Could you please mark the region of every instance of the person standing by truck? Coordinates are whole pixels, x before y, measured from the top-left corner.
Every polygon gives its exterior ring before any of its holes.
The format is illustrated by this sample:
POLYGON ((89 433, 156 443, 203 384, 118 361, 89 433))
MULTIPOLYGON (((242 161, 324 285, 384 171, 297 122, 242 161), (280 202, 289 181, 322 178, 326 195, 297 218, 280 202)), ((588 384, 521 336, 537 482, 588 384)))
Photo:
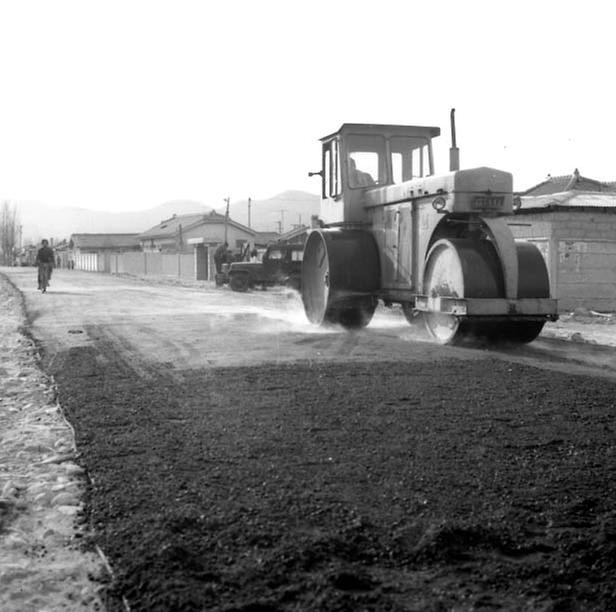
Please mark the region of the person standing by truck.
POLYGON ((224 241, 224 243, 218 246, 214 253, 214 260, 216 269, 216 273, 219 274, 222 272, 222 264, 226 263, 227 259, 228 243, 224 241))
POLYGON ((41 248, 38 250, 35 262, 38 268, 38 289, 46 293, 46 289, 49 282, 54 265, 55 257, 53 250, 49 246, 48 240, 42 239, 41 248))

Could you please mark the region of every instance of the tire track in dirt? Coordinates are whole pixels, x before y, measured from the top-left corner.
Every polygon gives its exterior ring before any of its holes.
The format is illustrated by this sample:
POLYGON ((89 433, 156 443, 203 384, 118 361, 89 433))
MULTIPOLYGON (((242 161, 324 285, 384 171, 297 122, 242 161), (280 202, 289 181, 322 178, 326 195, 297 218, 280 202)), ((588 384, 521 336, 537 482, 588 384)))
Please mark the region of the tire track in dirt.
POLYGON ((126 336, 120 332, 115 330, 113 326, 109 325, 86 325, 85 329, 89 337, 93 340, 95 349, 97 350, 97 361, 101 367, 105 367, 111 359, 118 361, 127 370, 133 373, 135 376, 145 380, 152 380, 156 375, 151 366, 141 359, 133 344, 127 340, 126 336))

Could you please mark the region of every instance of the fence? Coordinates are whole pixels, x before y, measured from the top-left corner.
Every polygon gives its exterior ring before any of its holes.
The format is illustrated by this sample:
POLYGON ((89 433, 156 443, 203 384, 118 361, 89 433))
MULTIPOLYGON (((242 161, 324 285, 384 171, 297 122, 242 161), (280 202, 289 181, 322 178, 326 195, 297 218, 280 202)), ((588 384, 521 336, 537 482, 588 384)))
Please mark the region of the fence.
POLYGON ((194 253, 165 253, 133 252, 117 253, 113 252, 81 253, 75 255, 75 269, 116 274, 122 274, 164 276, 193 280, 208 280, 213 278, 213 263, 210 259, 208 249, 195 249, 194 253), (205 265, 198 265, 200 258, 205 265))

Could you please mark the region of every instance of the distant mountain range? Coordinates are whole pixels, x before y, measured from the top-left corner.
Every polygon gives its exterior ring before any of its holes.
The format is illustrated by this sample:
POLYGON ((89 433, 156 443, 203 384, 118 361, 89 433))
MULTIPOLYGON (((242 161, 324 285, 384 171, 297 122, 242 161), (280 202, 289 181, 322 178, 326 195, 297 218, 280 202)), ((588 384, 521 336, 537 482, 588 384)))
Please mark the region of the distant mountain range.
MULTIPOLYGON (((22 229, 22 244, 37 243, 42 238, 53 238, 55 242, 69 237, 74 233, 140 233, 175 215, 180 215, 209 212, 213 209, 200 202, 185 200, 178 200, 164 203, 151 209, 116 213, 72 207, 54 208, 40 202, 14 202, 22 229)), ((319 196, 299 191, 286 191, 268 199, 251 201, 250 226, 258 231, 287 231, 299 224, 309 225, 311 215, 319 213, 319 196)), ((248 226, 248 204, 245 200, 230 203, 230 218, 248 226)), ((225 213, 222 207, 217 212, 225 213)))
MULTIPOLYGON (((288 231, 299 225, 310 225, 311 215, 319 214, 320 196, 301 191, 293 191, 289 190, 265 200, 251 200, 250 205, 250 221, 249 217, 249 205, 248 200, 241 200, 230 203, 229 212, 231 218, 236 221, 259 231, 275 231, 281 233, 288 231)), ((225 206, 216 209, 217 212, 224 214, 225 206)))

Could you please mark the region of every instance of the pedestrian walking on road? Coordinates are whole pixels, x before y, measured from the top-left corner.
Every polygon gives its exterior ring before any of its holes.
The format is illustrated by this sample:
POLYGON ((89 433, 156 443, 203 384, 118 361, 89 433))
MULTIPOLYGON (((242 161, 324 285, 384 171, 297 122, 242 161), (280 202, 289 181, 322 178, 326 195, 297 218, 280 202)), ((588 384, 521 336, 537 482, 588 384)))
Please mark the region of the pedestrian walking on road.
POLYGON ((41 248, 38 250, 35 262, 38 268, 38 289, 45 292, 51 276, 55 260, 55 256, 53 251, 49 246, 48 240, 43 239, 41 248))

